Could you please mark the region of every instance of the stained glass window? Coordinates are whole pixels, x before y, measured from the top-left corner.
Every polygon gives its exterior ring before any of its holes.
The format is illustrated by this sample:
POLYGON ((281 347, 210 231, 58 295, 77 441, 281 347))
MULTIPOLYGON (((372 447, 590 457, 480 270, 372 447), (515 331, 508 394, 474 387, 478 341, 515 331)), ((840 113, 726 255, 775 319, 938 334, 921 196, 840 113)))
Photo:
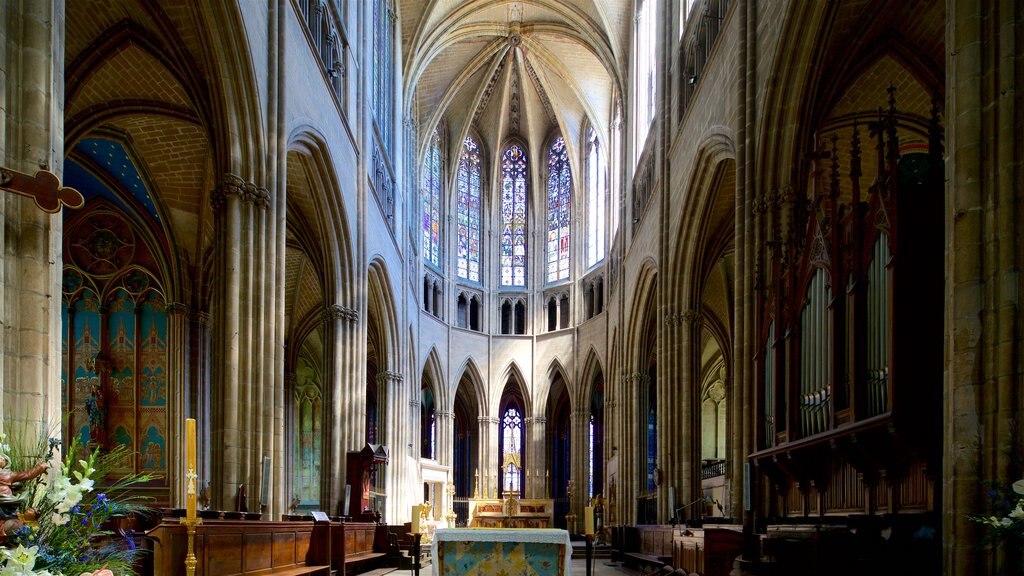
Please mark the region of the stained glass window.
POLYGON ((502 489, 520 491, 522 463, 521 457, 522 435, 522 418, 518 409, 514 406, 509 406, 503 417, 502 444, 503 463, 502 478, 502 489))
POLYGON ((586 134, 586 167, 587 189, 587 264, 588 268, 603 260, 605 256, 605 246, 607 168, 604 154, 601 148, 596 131, 592 128, 588 128, 586 134))
POLYGON ((501 275, 501 286, 525 286, 527 247, 527 231, 526 227, 527 209, 527 160, 525 152, 517 143, 506 148, 502 161, 502 192, 501 275))
POLYGON ((654 120, 656 104, 657 78, 656 38, 658 29, 657 16, 659 12, 656 7, 657 0, 642 0, 635 18, 636 26, 634 47, 637 71, 636 76, 634 104, 634 163, 638 160, 644 149, 650 127, 654 120))
POLYGON ((373 0, 373 46, 371 108, 377 129, 385 151, 391 152, 392 83, 393 17, 389 0, 373 0))
POLYGON ((589 418, 588 467, 588 495, 593 498, 594 492, 594 463, 595 457, 594 453, 595 445, 595 427, 594 416, 592 413, 589 418))
POLYGON ((654 379, 650 377, 648 386, 647 399, 648 403, 647 408, 646 428, 647 450, 646 458, 647 478, 647 491, 655 491, 657 487, 656 480, 657 458, 657 406, 656 389, 654 385, 654 379))
POLYGON ((441 211, 441 140, 439 128, 435 128, 424 160, 421 190, 423 205, 423 247, 424 259, 436 266, 440 266, 440 233, 441 211))
POLYGON ((472 137, 467 137, 460 153, 457 176, 457 216, 458 220, 457 275, 461 278, 476 282, 480 281, 481 182, 481 163, 479 147, 472 137))
POLYGON ((548 222, 547 235, 547 281, 551 282, 568 278, 569 274, 570 236, 572 179, 564 138, 560 136, 555 139, 548 153, 548 197, 547 218, 548 222))

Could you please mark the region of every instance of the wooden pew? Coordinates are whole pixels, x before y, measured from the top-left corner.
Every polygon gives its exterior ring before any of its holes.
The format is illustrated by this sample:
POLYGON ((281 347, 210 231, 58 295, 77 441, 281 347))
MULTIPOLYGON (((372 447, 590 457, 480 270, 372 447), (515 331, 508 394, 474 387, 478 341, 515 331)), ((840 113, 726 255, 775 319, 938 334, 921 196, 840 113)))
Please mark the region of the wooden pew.
POLYGON ((331 568, 343 576, 360 573, 377 566, 383 562, 387 554, 387 527, 371 522, 335 522, 330 525, 331 537, 331 568))
MULTIPOLYGON (((290 522, 227 520, 205 520, 197 529, 194 549, 198 562, 196 576, 330 576, 330 546, 329 529, 326 524, 316 525, 311 522, 290 522)), ((168 519, 146 534, 153 546, 153 574, 157 576, 183 574, 187 545, 186 528, 175 519, 168 519)))
POLYGON ((704 576, 728 576, 732 570, 735 558, 741 555, 743 539, 741 525, 731 525, 727 527, 708 527, 701 529, 683 529, 681 535, 674 536, 673 547, 673 565, 677 568, 681 568, 687 573, 698 573, 704 576))

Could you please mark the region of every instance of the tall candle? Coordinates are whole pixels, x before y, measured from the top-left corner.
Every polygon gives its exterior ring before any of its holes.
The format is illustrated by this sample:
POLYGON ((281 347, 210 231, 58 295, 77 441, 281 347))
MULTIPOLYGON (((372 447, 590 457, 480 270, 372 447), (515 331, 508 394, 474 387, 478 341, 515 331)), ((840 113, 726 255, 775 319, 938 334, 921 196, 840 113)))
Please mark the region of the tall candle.
POLYGON ((585 509, 584 520, 585 520, 584 524, 585 528, 584 533, 591 536, 595 534, 594 515, 594 508, 591 506, 586 506, 585 509))
POLYGON ((411 529, 411 533, 415 534, 419 534, 421 532, 420 525, 421 505, 413 505, 412 508, 411 529))
POLYGON ((186 474, 186 498, 185 500, 187 520, 194 521, 196 517, 197 487, 197 478, 196 463, 197 457, 196 424, 196 420, 192 418, 186 419, 185 434, 186 474))

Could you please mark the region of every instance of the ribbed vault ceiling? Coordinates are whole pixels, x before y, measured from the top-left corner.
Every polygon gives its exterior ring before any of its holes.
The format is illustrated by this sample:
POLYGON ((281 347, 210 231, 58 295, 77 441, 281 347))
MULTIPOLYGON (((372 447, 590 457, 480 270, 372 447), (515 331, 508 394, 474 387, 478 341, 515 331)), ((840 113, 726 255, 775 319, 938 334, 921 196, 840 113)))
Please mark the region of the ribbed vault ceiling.
POLYGON ((581 131, 589 120, 606 140, 614 113, 615 95, 621 94, 626 60, 631 0, 542 0, 524 1, 492 0, 402 0, 400 6, 407 113, 417 119, 421 144, 438 123, 444 121, 451 146, 449 157, 453 159, 464 136, 473 131, 482 139, 485 147, 493 156, 509 137, 525 138, 535 154, 548 137, 559 131, 571 146, 581 141, 581 131))

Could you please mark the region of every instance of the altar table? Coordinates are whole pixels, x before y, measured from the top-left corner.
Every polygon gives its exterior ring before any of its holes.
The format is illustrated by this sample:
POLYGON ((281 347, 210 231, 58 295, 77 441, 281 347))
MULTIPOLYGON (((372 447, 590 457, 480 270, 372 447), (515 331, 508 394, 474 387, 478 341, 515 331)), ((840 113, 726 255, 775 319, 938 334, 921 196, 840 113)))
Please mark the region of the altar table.
POLYGON ((500 573, 529 576, 571 576, 571 542, 567 531, 554 529, 500 529, 453 528, 436 530, 431 546, 432 572, 433 576, 488 576, 500 573))

